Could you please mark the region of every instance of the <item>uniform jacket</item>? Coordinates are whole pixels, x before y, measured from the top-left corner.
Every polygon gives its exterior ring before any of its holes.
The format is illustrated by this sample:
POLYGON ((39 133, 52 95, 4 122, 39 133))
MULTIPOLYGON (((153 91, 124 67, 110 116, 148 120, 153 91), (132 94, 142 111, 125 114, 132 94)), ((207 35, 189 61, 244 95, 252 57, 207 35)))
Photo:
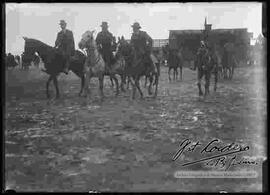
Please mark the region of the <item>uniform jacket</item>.
POLYGON ((139 31, 139 33, 137 34, 133 33, 131 37, 131 43, 134 47, 137 52, 144 54, 151 49, 152 45, 152 39, 147 33, 143 31, 139 31), (148 41, 148 45, 147 43, 148 41))
POLYGON ((96 41, 98 47, 106 63, 110 63, 113 57, 112 55, 113 47, 113 34, 108 31, 102 31, 97 34, 96 41))
POLYGON ((66 30, 65 34, 64 31, 60 31, 57 35, 56 41, 55 42, 55 46, 61 50, 65 55, 72 56, 74 54, 75 50, 74 39, 72 31, 71 31, 67 29, 66 30))

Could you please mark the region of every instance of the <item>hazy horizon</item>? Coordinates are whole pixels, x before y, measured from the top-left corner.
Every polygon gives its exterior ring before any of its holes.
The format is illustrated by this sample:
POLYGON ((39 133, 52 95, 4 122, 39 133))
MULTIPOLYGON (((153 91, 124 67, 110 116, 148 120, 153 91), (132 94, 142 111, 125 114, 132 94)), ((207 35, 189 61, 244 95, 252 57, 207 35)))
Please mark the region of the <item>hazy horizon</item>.
POLYGON ((130 39, 132 31, 131 25, 137 20, 143 28, 141 29, 145 31, 154 39, 167 39, 169 35, 169 30, 198 29, 202 29, 204 24, 205 17, 207 17, 207 22, 211 24, 213 29, 220 28, 247 28, 249 32, 253 32, 253 37, 257 37, 261 32, 262 10, 262 3, 254 2, 245 2, 235 3, 232 2, 228 3, 6 3, 6 53, 10 52, 16 54, 20 54, 23 50, 24 43, 23 36, 37 39, 44 42, 49 45, 54 46, 57 33, 61 30, 58 22, 62 19, 67 20, 67 28, 73 31, 75 42, 75 48, 78 49, 78 43, 82 35, 85 31, 94 29, 98 32, 101 30, 100 25, 103 21, 107 21, 109 25, 109 30, 116 37, 123 35, 126 39, 130 39))

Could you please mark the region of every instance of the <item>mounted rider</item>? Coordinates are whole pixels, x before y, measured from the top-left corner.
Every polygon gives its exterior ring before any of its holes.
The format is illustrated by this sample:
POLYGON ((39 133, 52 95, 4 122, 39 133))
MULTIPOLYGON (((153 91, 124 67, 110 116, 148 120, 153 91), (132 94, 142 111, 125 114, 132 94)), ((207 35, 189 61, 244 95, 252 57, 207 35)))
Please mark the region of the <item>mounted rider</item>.
POLYGON ((151 55, 153 41, 151 37, 144 31, 141 31, 140 29, 141 27, 139 23, 137 22, 136 22, 132 25, 133 31, 133 33, 131 37, 131 44, 134 48, 137 62, 135 64, 139 63, 142 60, 151 66, 154 66, 153 61, 150 55, 151 55))
POLYGON ((208 48, 206 43, 204 43, 206 42, 202 40, 201 42, 200 40, 200 46, 197 52, 196 57, 197 55, 196 61, 194 65, 194 69, 195 71, 198 65, 198 61, 201 62, 202 58, 203 56, 204 58, 204 56, 209 54, 209 48, 208 48))
POLYGON ((58 48, 64 56, 66 60, 63 71, 66 74, 68 74, 69 68, 69 63, 70 57, 74 55, 75 51, 74 39, 72 31, 67 29, 66 28, 67 23, 63 20, 62 21, 61 19, 59 24, 62 30, 59 33, 58 31, 57 37, 55 43, 55 48, 58 48))
POLYGON ((113 61, 113 56, 114 46, 116 43, 115 37, 114 37, 112 33, 108 31, 108 23, 106 22, 102 22, 101 27, 102 27, 102 31, 98 33, 96 38, 96 42, 98 49, 101 54, 103 58, 103 59, 108 66, 109 67, 110 67, 113 61))

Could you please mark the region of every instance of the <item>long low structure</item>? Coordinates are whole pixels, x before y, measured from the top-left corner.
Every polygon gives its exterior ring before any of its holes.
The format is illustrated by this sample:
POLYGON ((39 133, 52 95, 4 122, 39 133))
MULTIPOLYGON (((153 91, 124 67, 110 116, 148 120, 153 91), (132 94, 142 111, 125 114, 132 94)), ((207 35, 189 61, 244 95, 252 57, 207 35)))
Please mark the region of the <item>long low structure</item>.
MULTIPOLYGON (((247 28, 229 29, 211 29, 211 27, 207 33, 208 35, 208 40, 209 46, 217 51, 222 55, 224 51, 224 47, 226 43, 232 43, 234 46, 234 50, 236 58, 240 61, 244 61, 247 60, 248 52, 250 48, 250 42, 253 34, 248 32, 247 28)), ((193 61, 195 56, 196 52, 200 45, 200 40, 203 40, 204 32, 203 30, 169 30, 169 49, 175 50, 181 50, 185 61, 193 61)))

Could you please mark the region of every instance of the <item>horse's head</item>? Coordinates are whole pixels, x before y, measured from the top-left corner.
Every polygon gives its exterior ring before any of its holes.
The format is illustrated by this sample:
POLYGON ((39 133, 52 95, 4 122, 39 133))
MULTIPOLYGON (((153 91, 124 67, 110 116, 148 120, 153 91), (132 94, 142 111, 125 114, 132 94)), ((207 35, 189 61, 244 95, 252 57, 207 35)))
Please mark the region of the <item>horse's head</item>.
POLYGON ((126 40, 120 40, 118 44, 117 51, 123 56, 130 57, 133 53, 134 55, 135 50, 126 40))
POLYGON ((21 60, 22 60, 22 63, 29 64, 32 62, 36 55, 35 52, 36 54, 37 49, 36 49, 37 47, 32 39, 31 39, 24 37, 23 37, 25 41, 24 50, 24 52, 23 52, 21 60))
POLYGON ((94 37, 94 32, 96 31, 86 31, 82 36, 82 37, 78 45, 80 49, 90 48, 92 47, 96 47, 96 45, 94 37))

